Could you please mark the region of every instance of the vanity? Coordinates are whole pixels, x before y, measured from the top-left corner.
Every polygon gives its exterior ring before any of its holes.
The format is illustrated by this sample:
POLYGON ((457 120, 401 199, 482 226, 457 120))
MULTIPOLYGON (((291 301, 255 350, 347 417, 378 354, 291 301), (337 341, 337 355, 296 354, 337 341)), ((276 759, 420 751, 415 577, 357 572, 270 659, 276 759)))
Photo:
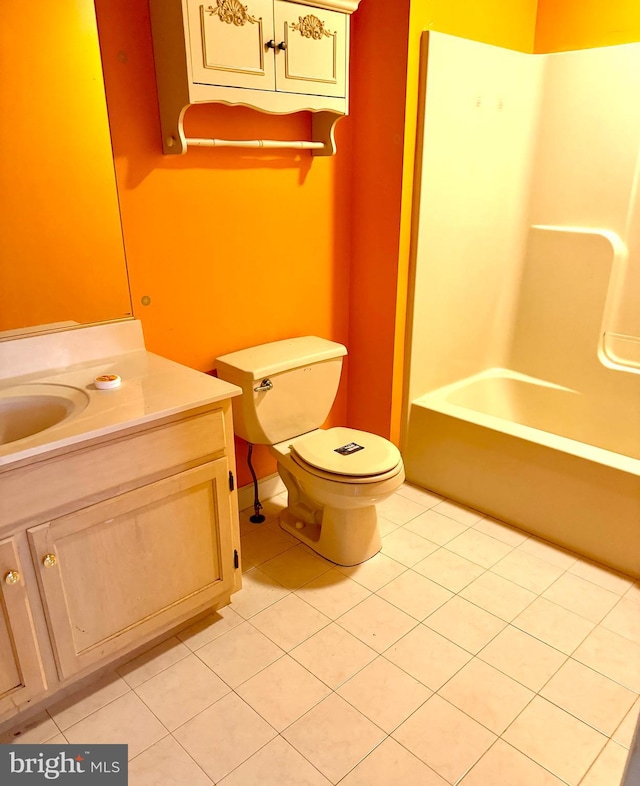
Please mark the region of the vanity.
POLYGON ((0 343, 0 437, 0 530, 0 728, 10 727, 28 708, 45 706, 83 681, 204 612, 224 606, 240 586, 239 541, 231 399, 241 392, 237 387, 148 352, 137 320, 123 320, 54 333, 35 334, 0 343), (112 389, 96 389, 95 377, 119 375, 122 384, 112 389))

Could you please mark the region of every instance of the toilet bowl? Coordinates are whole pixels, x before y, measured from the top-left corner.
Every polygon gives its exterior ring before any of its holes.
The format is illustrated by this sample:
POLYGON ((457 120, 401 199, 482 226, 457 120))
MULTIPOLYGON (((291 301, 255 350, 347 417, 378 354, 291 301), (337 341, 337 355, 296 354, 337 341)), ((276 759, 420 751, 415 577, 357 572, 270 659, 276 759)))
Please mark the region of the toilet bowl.
POLYGON ((278 471, 287 489, 289 502, 280 519, 281 527, 330 561, 346 566, 356 565, 375 555, 381 547, 376 505, 396 491, 404 481, 404 467, 398 450, 391 443, 376 435, 345 428, 335 428, 316 431, 271 447, 271 451, 278 461, 278 471), (335 454, 336 446, 357 445, 363 454, 357 467, 347 464, 340 468, 340 459, 336 462, 333 456, 342 456, 348 461, 349 454, 335 454))
POLYGON ((234 431, 251 444, 265 444, 277 461, 277 468, 288 492, 288 504, 281 516, 281 526, 323 557, 340 565, 356 565, 375 555, 382 548, 375 506, 398 489, 404 480, 404 469, 400 452, 391 442, 377 435, 346 428, 322 428, 337 394, 345 346, 312 335, 268 343, 225 355, 217 359, 218 377, 242 387, 243 395, 233 399, 234 431))

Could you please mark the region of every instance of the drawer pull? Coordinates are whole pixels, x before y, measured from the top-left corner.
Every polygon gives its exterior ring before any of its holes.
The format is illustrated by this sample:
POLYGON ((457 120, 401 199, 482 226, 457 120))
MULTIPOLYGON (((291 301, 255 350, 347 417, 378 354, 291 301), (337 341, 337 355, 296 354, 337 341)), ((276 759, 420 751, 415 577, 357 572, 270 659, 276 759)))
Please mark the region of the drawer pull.
POLYGON ((5 575, 5 580, 6 584, 11 585, 17 584, 20 580, 20 573, 17 571, 11 570, 5 575))
POLYGON ((57 563, 57 557, 53 554, 46 554, 42 561, 44 567, 49 568, 55 566, 57 563))

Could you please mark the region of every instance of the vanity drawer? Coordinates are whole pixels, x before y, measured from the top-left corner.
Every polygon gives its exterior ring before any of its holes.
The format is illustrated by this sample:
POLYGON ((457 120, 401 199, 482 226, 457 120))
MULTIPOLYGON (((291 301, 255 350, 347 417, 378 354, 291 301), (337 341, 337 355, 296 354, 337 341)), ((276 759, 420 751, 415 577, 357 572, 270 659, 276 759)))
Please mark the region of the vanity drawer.
POLYGON ((107 497, 124 492, 182 470, 202 464, 225 451, 225 420, 222 408, 213 411, 116 439, 110 438, 105 441, 57 458, 38 462, 0 475, 0 522, 31 523, 85 507, 107 497))

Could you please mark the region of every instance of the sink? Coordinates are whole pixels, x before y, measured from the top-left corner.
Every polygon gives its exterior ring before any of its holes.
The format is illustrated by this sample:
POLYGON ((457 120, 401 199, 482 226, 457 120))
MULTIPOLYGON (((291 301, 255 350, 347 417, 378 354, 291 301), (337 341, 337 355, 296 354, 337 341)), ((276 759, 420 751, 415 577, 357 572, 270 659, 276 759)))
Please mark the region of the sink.
POLYGON ((35 383, 15 386, 0 390, 0 445, 10 443, 37 434, 50 428, 83 411, 89 402, 89 395, 81 389, 59 384, 35 383))

